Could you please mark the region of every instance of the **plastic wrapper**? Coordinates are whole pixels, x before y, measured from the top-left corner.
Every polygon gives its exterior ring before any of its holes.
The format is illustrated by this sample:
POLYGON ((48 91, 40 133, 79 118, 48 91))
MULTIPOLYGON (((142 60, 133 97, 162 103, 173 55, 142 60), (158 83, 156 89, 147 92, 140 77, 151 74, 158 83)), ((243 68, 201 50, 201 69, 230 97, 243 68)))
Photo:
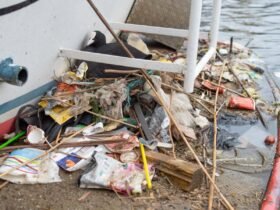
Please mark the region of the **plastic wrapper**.
MULTIPOLYGON (((132 193, 141 193, 145 185, 145 177, 143 169, 141 165, 136 163, 122 163, 102 153, 96 153, 94 156, 95 162, 82 176, 80 179, 80 188, 100 188, 111 189, 118 192, 127 194, 132 193)), ((155 170, 150 166, 150 174, 153 175, 155 170)))
POLYGON ((67 148, 59 149, 57 152, 53 152, 51 158, 56 161, 57 165, 63 169, 69 172, 80 170, 80 169, 84 169, 91 161, 91 156, 95 150, 95 147, 77 147, 73 148, 67 148))
POLYGON ((153 136, 156 138, 154 139, 158 139, 161 141, 165 143, 169 143, 170 142, 169 129, 170 121, 168 116, 162 107, 158 106, 159 107, 156 107, 152 116, 148 124, 153 136))

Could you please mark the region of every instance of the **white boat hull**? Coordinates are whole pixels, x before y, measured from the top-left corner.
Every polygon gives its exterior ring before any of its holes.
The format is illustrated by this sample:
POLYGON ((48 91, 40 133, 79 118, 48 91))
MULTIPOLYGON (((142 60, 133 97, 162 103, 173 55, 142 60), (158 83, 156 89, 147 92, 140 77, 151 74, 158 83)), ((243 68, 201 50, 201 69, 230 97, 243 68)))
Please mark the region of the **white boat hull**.
MULTIPOLYGON (((34 0, 33 3, 15 11, 5 14, 0 15, 0 60, 10 57, 14 60, 15 64, 25 66, 28 70, 28 80, 24 86, 20 87, 7 84, 3 82, 0 83, 0 91, 1 95, 0 102, 0 138, 3 133, 7 133, 11 128, 14 121, 13 119, 19 107, 29 103, 37 99, 53 85, 54 64, 60 47, 64 47, 74 49, 80 49, 85 38, 90 31, 99 30, 108 35, 104 27, 90 7, 86 0, 42 0, 38 1, 34 0)), ((109 21, 120 22, 125 22, 125 21, 135 0, 93 0, 101 12, 109 21)), ((32 2, 32 1, 7 0, 0 2, 0 11, 3 12, 3 8, 22 2, 32 2)), ((109 41, 111 37, 108 36, 109 41)))

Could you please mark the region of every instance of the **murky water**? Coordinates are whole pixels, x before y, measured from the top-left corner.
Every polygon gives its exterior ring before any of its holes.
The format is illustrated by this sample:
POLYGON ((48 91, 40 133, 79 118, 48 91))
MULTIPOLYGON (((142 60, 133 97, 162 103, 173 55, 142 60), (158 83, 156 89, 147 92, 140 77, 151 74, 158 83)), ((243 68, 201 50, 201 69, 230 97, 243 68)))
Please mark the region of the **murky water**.
MULTIPOLYGON (((264 60, 275 82, 280 86, 280 77, 276 77, 274 73, 280 72, 280 0, 222 0, 222 11, 220 27, 220 40, 229 40, 232 35, 234 40, 244 45, 248 44, 248 47, 254 50, 258 56, 264 60)), ((204 0, 203 3, 202 28, 203 31, 209 31, 211 18, 213 0, 204 0)), ((272 120, 266 120, 268 122, 269 131, 274 134, 276 134, 276 121, 272 120)), ((271 89, 264 88, 264 91, 268 91, 266 95, 271 95, 271 89)), ((240 131, 240 127, 234 127, 230 128, 240 131)), ((265 86, 269 87, 267 83, 265 86)))
MULTIPOLYGON (((232 35, 235 40, 245 45, 249 42, 248 46, 256 52, 260 57, 264 59, 271 71, 280 72, 280 0, 223 0, 221 23, 221 30, 220 39, 229 40, 232 35)), ((202 21, 203 30, 208 30, 209 28, 210 15, 212 11, 212 4, 213 0, 204 0, 203 14, 202 21)), ((278 84, 280 84, 280 78, 278 78, 278 84)))

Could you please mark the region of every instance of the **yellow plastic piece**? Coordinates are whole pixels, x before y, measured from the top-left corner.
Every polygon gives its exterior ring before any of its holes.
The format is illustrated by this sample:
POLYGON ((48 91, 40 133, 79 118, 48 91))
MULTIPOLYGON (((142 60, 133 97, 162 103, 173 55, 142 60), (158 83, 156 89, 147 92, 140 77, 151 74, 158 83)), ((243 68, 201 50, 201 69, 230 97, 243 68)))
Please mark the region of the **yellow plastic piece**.
POLYGON ((148 189, 152 189, 152 185, 150 177, 149 172, 147 161, 145 152, 144 145, 140 143, 140 148, 143 164, 145 176, 147 183, 147 185, 148 189))
POLYGON ((51 111, 50 115, 53 119, 54 120, 59 124, 61 125, 65 122, 72 118, 73 116, 71 112, 71 108, 66 108, 58 106, 57 106, 55 107, 51 110, 51 111))

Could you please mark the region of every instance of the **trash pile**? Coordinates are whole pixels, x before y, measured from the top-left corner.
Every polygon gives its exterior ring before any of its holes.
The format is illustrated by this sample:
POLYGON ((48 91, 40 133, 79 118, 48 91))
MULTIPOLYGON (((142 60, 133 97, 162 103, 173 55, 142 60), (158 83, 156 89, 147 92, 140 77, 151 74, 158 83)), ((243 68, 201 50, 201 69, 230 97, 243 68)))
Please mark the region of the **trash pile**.
MULTIPOLYGON (((56 71, 57 85, 43 96, 37 105, 31 105, 23 106, 19 111, 17 116, 15 133, 8 136, 8 140, 0 148, 1 157, 0 178, 16 184, 27 184, 61 182, 59 170, 70 172, 80 171, 81 175, 78 181, 80 188, 109 189, 126 195, 139 194, 152 187, 153 178, 165 174, 173 184, 188 192, 203 185, 203 172, 198 164, 185 153, 190 149, 178 145, 182 142, 181 131, 193 147, 200 160, 207 165, 206 149, 210 150, 213 146, 214 127, 213 119, 215 114, 219 113, 218 122, 224 125, 243 123, 248 124, 256 124, 259 118, 265 124, 261 112, 272 113, 272 108, 263 101, 257 91, 258 87, 256 80, 261 77, 265 70, 252 59, 252 52, 248 49, 235 43, 222 43, 218 43, 218 52, 215 60, 208 64, 196 79, 194 93, 190 94, 183 91, 183 75, 179 74, 146 70, 150 80, 147 80, 140 69, 124 69, 117 66, 98 64, 82 61, 75 61, 71 66, 65 58, 65 65, 56 71), (98 66, 98 74, 94 74, 95 67, 98 66), (178 124, 174 125, 173 118, 178 124), (161 97, 162 101, 157 96, 161 97)), ((162 47, 150 48, 138 35, 134 34, 128 37, 128 43, 135 53, 146 54, 145 58, 168 63, 185 64, 187 60, 183 50, 178 52, 162 47)), ((224 150, 233 150, 239 143, 237 133, 232 133, 224 127, 220 128, 218 123, 217 149, 224 150)), ((199 56, 203 57, 208 47, 208 40, 200 40, 199 56)), ((105 42, 103 48, 118 53, 117 45, 110 45, 105 42)), ((89 51, 95 47, 92 43, 85 50, 89 51)))

